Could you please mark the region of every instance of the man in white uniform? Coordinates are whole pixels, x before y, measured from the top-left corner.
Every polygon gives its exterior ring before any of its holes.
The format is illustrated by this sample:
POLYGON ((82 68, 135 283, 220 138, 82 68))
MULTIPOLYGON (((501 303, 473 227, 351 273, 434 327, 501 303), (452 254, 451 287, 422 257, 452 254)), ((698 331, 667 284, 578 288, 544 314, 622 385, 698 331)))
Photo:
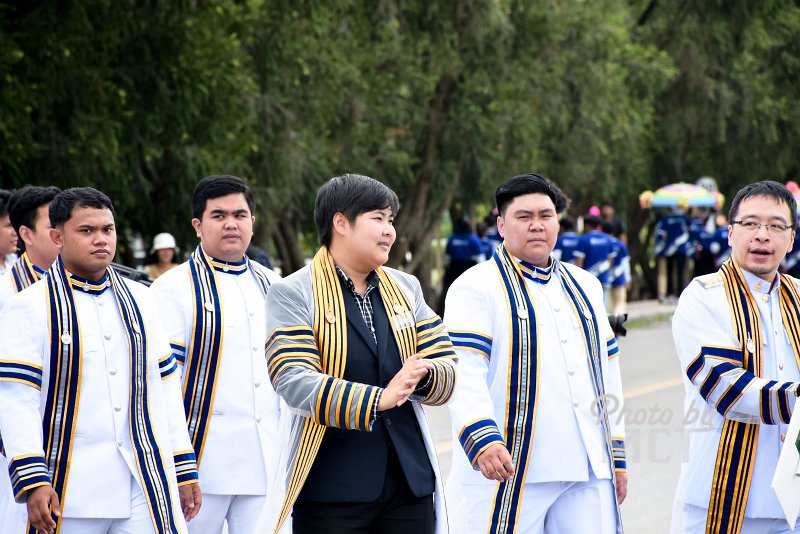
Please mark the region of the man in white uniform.
POLYGON ((13 192, 8 203, 8 213, 12 227, 18 236, 22 253, 9 271, 8 276, 0 277, 0 311, 11 296, 24 289, 40 279, 45 272, 50 268, 58 255, 58 250, 50 237, 49 204, 60 191, 57 187, 26 186, 13 192))
POLYGON ((11 193, 10 191, 0 189, 0 279, 7 273, 16 260, 17 236, 13 229, 8 212, 8 205, 11 193))
POLYGON ((490 261, 474 266, 454 282, 446 298, 445 321, 460 362, 455 392, 449 405, 455 443, 460 443, 465 454, 455 453, 446 491, 453 532, 527 533, 548 532, 621 533, 618 505, 626 497, 627 487, 618 349, 603 304, 603 288, 594 276, 570 264, 559 262, 551 256, 559 228, 559 213, 566 208, 568 200, 558 188, 537 174, 526 174, 510 179, 497 189, 498 228, 505 241, 490 261))
POLYGON ((685 452, 676 497, 672 529, 675 533, 767 533, 790 532, 776 497, 770 486, 800 386, 800 319, 800 291, 797 279, 777 273, 781 261, 792 247, 796 224, 796 202, 790 191, 777 182, 765 181, 744 186, 733 200, 729 214, 728 239, 733 253, 718 272, 698 277, 683 291, 673 319, 673 334, 685 384, 685 452))
POLYGON ((267 337, 265 301, 270 284, 280 278, 274 273, 244 256, 253 234, 255 204, 251 187, 236 176, 209 176, 200 181, 193 194, 193 225, 201 242, 188 261, 159 277, 151 287, 160 303, 167 334, 180 367, 184 394, 184 408, 204 490, 203 509, 189 527, 191 533, 219 534, 226 520, 230 534, 252 533, 263 507, 271 479, 267 471, 275 469, 279 446, 277 431, 279 416, 278 399, 270 383, 264 352, 267 337))
MULTIPOLYGON (((26 186, 13 192, 8 203, 8 215, 13 228, 19 237, 20 247, 23 252, 5 276, 0 276, 0 311, 11 296, 24 289, 40 279, 53 263, 58 255, 58 250, 50 237, 49 205, 51 200, 61 191, 55 187, 26 186)), ((0 435, 0 520, 5 516, 7 508, 21 505, 15 505, 7 468, 7 460, 2 453, 2 439, 0 435)))
POLYGON ((190 519, 201 505, 196 466, 182 416, 177 368, 166 340, 159 330, 155 304, 143 286, 123 280, 108 267, 115 253, 116 237, 113 207, 109 198, 93 188, 72 188, 57 195, 50 205, 51 236, 61 254, 44 278, 10 299, 0 318, 0 424, 15 498, 28 506, 19 517, 4 517, 3 529, 17 534, 35 529, 42 533, 186 533, 183 513, 190 519))

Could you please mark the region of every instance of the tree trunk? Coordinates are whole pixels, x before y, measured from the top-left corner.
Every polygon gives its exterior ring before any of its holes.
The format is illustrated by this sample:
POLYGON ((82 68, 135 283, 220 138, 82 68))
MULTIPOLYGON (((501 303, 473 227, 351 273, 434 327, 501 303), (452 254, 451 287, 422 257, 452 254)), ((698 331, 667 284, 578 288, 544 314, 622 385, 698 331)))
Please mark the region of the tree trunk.
POLYGON ((276 231, 274 232, 273 236, 279 256, 282 260, 281 267, 282 276, 286 276, 302 268, 305 264, 305 259, 299 244, 298 230, 291 224, 285 220, 279 220, 276 231))

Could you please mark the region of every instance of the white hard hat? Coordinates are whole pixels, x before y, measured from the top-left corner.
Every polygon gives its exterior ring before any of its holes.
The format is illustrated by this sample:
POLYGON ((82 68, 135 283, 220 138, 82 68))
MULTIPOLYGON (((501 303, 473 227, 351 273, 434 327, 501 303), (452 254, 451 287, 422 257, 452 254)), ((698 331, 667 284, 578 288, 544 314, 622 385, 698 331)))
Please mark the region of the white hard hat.
POLYGON ((158 233, 153 239, 153 245, 152 243, 151 253, 163 249, 177 249, 175 238, 169 233, 158 233))

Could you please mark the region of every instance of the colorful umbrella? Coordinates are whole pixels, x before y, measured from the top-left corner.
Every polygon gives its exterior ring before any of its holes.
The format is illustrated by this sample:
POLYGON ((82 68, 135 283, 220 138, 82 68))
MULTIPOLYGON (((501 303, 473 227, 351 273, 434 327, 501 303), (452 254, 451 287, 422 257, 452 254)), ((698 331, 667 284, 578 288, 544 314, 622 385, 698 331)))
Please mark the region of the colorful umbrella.
POLYGON ((644 191, 640 196, 640 204, 642 208, 673 207, 679 206, 684 208, 693 207, 708 207, 720 209, 724 203, 724 196, 718 192, 710 192, 704 188, 693 184, 685 183, 676 183, 662 187, 654 192, 650 191, 644 191))

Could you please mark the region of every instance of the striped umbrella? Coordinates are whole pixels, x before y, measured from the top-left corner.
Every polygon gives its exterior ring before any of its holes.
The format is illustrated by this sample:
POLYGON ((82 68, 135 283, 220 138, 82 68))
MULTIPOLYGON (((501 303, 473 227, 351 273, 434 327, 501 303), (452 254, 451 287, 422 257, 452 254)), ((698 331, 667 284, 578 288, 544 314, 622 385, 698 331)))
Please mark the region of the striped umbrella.
POLYGON ((654 192, 650 191, 645 191, 640 194, 640 204, 642 208, 674 207, 678 206, 683 208, 694 207, 708 207, 720 209, 724 203, 724 196, 718 192, 710 192, 706 189, 697 185, 682 182, 664 186, 654 192))

